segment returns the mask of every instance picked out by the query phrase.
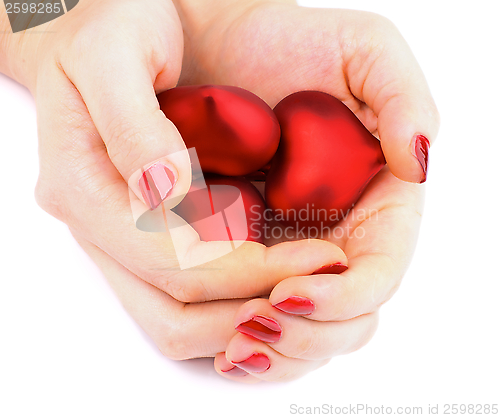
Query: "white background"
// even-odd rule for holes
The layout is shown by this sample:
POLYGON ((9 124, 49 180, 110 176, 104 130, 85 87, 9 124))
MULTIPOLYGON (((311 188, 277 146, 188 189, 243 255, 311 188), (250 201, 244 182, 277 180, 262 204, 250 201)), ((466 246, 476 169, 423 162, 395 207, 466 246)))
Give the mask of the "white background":
POLYGON ((367 347, 353 354, 333 359, 330 364, 298 381, 282 384, 242 385, 225 380, 214 372, 211 359, 175 362, 165 359, 120 305, 101 274, 73 240, 64 224, 50 217, 35 205, 33 193, 38 171, 35 103, 25 88, 0 75, 0 117, 2 198, 0 309, 0 417, 147 417, 206 416, 209 412, 224 417, 236 416, 289 417, 291 404, 306 406, 365 404, 373 406, 423 406, 439 404, 441 413, 445 404, 500 403, 499 360, 500 281, 499 206, 500 157, 499 110, 499 1, 439 1, 340 0, 336 1, 302 1, 303 5, 340 7, 374 11, 393 20, 410 45, 426 75, 443 120, 437 143, 432 147, 427 199, 419 244, 411 266, 397 295, 382 308, 379 330, 367 347))

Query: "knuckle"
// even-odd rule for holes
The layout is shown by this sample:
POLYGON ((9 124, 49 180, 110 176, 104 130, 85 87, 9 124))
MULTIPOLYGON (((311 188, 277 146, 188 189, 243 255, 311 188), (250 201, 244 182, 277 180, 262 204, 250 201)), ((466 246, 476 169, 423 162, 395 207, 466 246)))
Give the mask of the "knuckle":
POLYGON ((126 161, 128 167, 140 167, 145 161, 149 161, 150 157, 146 158, 148 153, 153 150, 147 145, 152 138, 156 138, 159 124, 165 118, 161 110, 155 108, 151 109, 142 108, 141 113, 135 114, 133 118, 126 107, 117 107, 113 109, 113 114, 103 131, 103 139, 106 145, 109 158, 113 161, 119 160, 126 161))
MULTIPOLYGON (((111 22, 104 21, 101 17, 96 16, 92 19, 88 19, 85 23, 74 29, 73 35, 68 38, 66 42, 71 44, 71 47, 81 55, 87 58, 85 61, 88 65, 95 65, 95 63, 91 60, 94 55, 105 57, 109 55, 96 54, 102 51, 110 43, 117 44, 114 40, 117 37, 110 26, 111 22), (102 42, 103 38, 107 40, 105 43, 102 42)), ((80 71, 84 70, 81 63, 67 61, 67 65, 69 69, 79 69, 80 71)), ((60 56, 64 59, 64 54, 60 56)))
POLYGON ((330 275, 321 275, 313 276, 314 290, 313 300, 318 300, 318 307, 321 307, 327 317, 331 320, 337 321, 346 319, 350 319, 353 311, 354 297, 357 294, 355 281, 347 274, 334 278, 330 275))
MULTIPOLYGON (((128 32, 123 29, 122 22, 110 18, 112 12, 109 10, 109 14, 94 14, 92 18, 79 23, 73 32, 73 35, 70 39, 73 45, 80 51, 84 53, 90 53, 97 50, 104 51, 107 49, 109 54, 109 45, 113 43, 113 47, 121 45, 126 46, 127 42, 120 42, 123 36, 127 36, 128 32), (101 41, 106 38, 106 42, 101 41)), ((133 39, 133 35, 129 34, 128 39, 133 39)), ((131 20, 130 24, 133 25, 135 22, 131 20)), ((114 5, 107 5, 108 9, 114 5)))
POLYGON ((353 352, 358 350, 362 348, 368 344, 371 340, 375 334, 378 327, 378 314, 374 313, 375 314, 369 314, 372 319, 370 320, 366 330, 362 335, 355 343, 351 348, 349 352, 353 352))
POLYGON ((205 293, 204 286, 197 282, 185 282, 180 285, 178 283, 172 286, 168 289, 172 292, 172 296, 179 301, 186 303, 194 303, 203 302, 207 299, 204 297, 205 293))
POLYGON ((402 283, 402 277, 401 277, 392 284, 387 293, 383 298, 381 303, 376 307, 378 307, 390 300, 399 289, 402 283))
POLYGON ((365 18, 362 25, 358 26, 363 31, 358 34, 363 38, 364 41, 357 44, 364 51, 367 45, 369 45, 373 55, 375 57, 389 53, 395 49, 399 49, 401 46, 402 35, 396 25, 388 18, 380 14, 369 12, 365 12, 365 18))
POLYGON ((388 32, 393 34, 395 33, 400 34, 400 33, 394 22, 385 16, 380 14, 371 12, 367 12, 367 15, 370 16, 369 20, 371 29, 376 31, 376 33, 380 33, 384 34, 388 32))
POLYGON ((206 289, 202 283, 189 277, 189 275, 185 275, 180 272, 174 273, 170 272, 167 274, 160 272, 149 270, 140 275, 144 280, 152 284, 156 287, 164 291, 179 302, 188 303, 206 302, 206 289))
POLYGON ((67 218, 67 215, 63 205, 60 191, 49 182, 40 178, 39 179, 35 188, 35 200, 40 208, 52 216, 64 222, 67 218))
POLYGON ((330 296, 330 300, 335 300, 335 304, 331 303, 332 314, 333 320, 343 320, 350 319, 358 315, 355 314, 356 304, 357 286, 354 280, 347 275, 343 275, 341 279, 334 279, 330 284, 328 295, 335 295, 334 299, 330 296))
POLYGON ((116 113, 107 126, 103 136, 110 159, 115 160, 118 156, 122 159, 127 160, 129 164, 140 159, 140 148, 136 145, 141 142, 141 128, 122 112, 118 109, 115 109, 116 113))
POLYGON ((192 350, 189 338, 190 338, 180 327, 170 324, 164 328, 168 329, 163 334, 162 340, 158 343, 158 347, 163 356, 172 360, 187 360, 196 356, 192 354, 192 350))
POLYGON ((317 352, 318 343, 317 336, 314 332, 306 336, 300 341, 298 343, 291 352, 284 354, 289 357, 303 359, 305 360, 314 359, 317 352))

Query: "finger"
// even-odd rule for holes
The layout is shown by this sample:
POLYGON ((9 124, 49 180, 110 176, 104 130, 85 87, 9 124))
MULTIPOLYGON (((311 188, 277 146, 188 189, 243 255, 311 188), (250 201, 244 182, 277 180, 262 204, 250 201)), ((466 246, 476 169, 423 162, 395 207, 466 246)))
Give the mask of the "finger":
POLYGON ((227 360, 224 352, 216 354, 214 361, 214 366, 216 371, 222 376, 231 380, 246 383, 257 383, 261 381, 259 378, 253 376, 244 370, 234 365, 227 360))
POLYGON ((59 57, 62 67, 82 96, 93 121, 106 146, 109 157, 136 196, 154 210, 167 196, 184 195, 189 188, 191 180, 190 161, 183 141, 175 126, 168 120, 160 109, 155 90, 174 87, 178 80, 182 64, 183 40, 182 28, 171 2, 156 2, 145 8, 143 4, 131 1, 110 1, 105 7, 120 9, 116 13, 122 16, 125 10, 136 14, 136 20, 126 25, 107 22, 101 26, 92 25, 93 34, 89 34, 85 29, 78 32, 72 46, 78 50, 83 58, 79 59, 63 54, 59 57), (153 27, 161 27, 163 31, 151 33, 143 27, 145 19, 153 27), (141 18, 145 13, 149 13, 145 18, 141 18))
POLYGON ((179 360, 198 357, 214 356, 219 352, 225 350, 229 341, 236 333, 232 324, 235 312, 245 302, 241 300, 233 300, 210 302, 199 304, 184 304, 174 299, 164 292, 140 279, 101 250, 80 236, 73 230, 73 235, 79 244, 103 272, 108 282, 120 300, 124 307, 137 323, 153 340, 163 354, 170 359, 179 360))
POLYGON ((349 268, 340 274, 323 274, 299 277, 291 277, 279 283, 273 290, 269 298, 271 304, 289 313, 305 315, 310 319, 322 321, 341 321, 375 311, 395 293, 409 264, 417 241, 423 202, 422 186, 401 181, 393 176, 388 170, 383 170, 374 180, 352 212, 360 215, 350 216, 337 227, 344 229, 343 236, 350 236, 343 245, 349 260, 349 268))
POLYGON ((325 322, 314 321, 301 317, 289 315, 276 309, 265 299, 253 299, 241 306, 234 319, 235 329, 241 333, 269 344, 275 351, 287 357, 306 360, 321 360, 355 351, 367 344, 374 334, 378 323, 378 313, 363 315, 350 320, 325 322))
POLYGON ((53 68, 46 76, 53 82, 40 89, 37 99, 37 105, 40 129, 40 176, 37 188, 37 200, 43 208, 69 225, 85 238, 96 245, 136 275, 181 301, 192 302, 228 298, 242 298, 268 294, 279 281, 290 276, 310 274, 321 266, 338 262, 347 263, 346 255, 336 245, 318 240, 311 240, 281 244, 268 248, 256 243, 245 243, 229 253, 226 251, 228 243, 215 242, 203 243, 192 229, 183 238, 182 247, 183 253, 179 255, 169 232, 152 233, 139 230, 136 226, 131 211, 128 187, 107 156, 99 135, 85 111, 85 106, 76 89, 58 68, 53 68), (180 270, 179 257, 205 262, 190 269, 180 270), (67 98, 67 102, 61 101, 61 97, 67 98))
MULTIPOLYGON (((419 183, 426 181, 428 165, 429 146, 436 138, 439 126, 439 114, 422 71, 408 45, 392 22, 380 16, 368 13, 352 16, 358 21, 347 29, 347 36, 359 42, 350 42, 344 53, 344 60, 346 64, 346 73, 352 94, 367 105, 377 117, 377 129, 385 157, 392 173, 402 180, 419 183), (370 33, 370 39, 366 39, 366 33, 370 33)), ((346 29, 353 22, 345 21, 346 29)))
MULTIPOLYGON (((265 343, 240 333, 232 338, 226 350, 225 355, 227 361, 245 371, 250 375, 261 380, 268 381, 279 381, 283 382, 297 379, 318 368, 329 362, 329 359, 321 360, 305 360, 286 357, 278 353, 265 343)), ((224 372, 220 371, 219 360, 215 364, 217 372, 224 376, 224 372)), ((239 380, 246 382, 247 377, 244 377, 239 380)))

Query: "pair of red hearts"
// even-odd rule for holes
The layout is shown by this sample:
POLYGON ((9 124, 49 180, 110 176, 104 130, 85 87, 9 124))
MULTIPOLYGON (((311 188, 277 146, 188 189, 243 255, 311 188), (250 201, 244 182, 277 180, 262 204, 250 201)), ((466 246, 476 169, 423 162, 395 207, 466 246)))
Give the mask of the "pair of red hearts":
POLYGON ((188 148, 195 147, 204 174, 207 187, 204 194, 195 186, 174 210, 194 227, 198 221, 224 210, 227 216, 243 219, 226 220, 226 226, 244 224, 244 228, 233 227, 229 235, 216 232, 216 228, 202 228, 198 231, 202 240, 246 239, 260 242, 264 241, 263 229, 270 217, 290 227, 318 231, 331 226, 346 216, 370 181, 386 163, 379 142, 344 104, 329 94, 316 91, 301 91, 287 96, 273 110, 262 100, 252 93, 238 87, 205 85, 178 87, 165 91, 158 96, 161 110, 175 124, 188 148), (259 171, 261 179, 265 179, 265 201, 248 179, 255 179, 259 171), (225 211, 241 196, 246 213, 234 214, 235 211, 225 211), (236 187, 235 192, 230 192, 231 188, 223 185, 236 187))

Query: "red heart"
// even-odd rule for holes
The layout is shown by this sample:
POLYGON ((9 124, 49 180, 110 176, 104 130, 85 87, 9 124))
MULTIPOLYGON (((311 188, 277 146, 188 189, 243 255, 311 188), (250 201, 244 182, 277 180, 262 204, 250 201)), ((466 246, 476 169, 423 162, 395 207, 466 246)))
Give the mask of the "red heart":
POLYGON ((199 180, 194 181, 190 189, 184 198, 173 210, 195 229, 202 241, 233 241, 244 240, 264 243, 264 231, 265 219, 264 212, 266 208, 264 200, 256 188, 247 180, 243 178, 216 176, 211 175, 206 177, 204 182, 199 180))
POLYGON ((170 89, 158 95, 161 110, 175 124, 188 148, 195 147, 203 171, 231 176, 246 175, 259 169, 271 160, 278 146, 280 133, 279 124, 271 108, 261 99, 249 91, 234 86, 221 86, 203 85, 201 86, 187 86, 170 89))
POLYGON ((274 109, 281 127, 281 140, 266 181, 266 202, 273 211, 275 218, 295 227, 315 227, 321 229, 332 225, 346 216, 369 182, 386 163, 379 141, 368 131, 347 106, 329 94, 315 91, 302 91, 287 96, 274 109))

